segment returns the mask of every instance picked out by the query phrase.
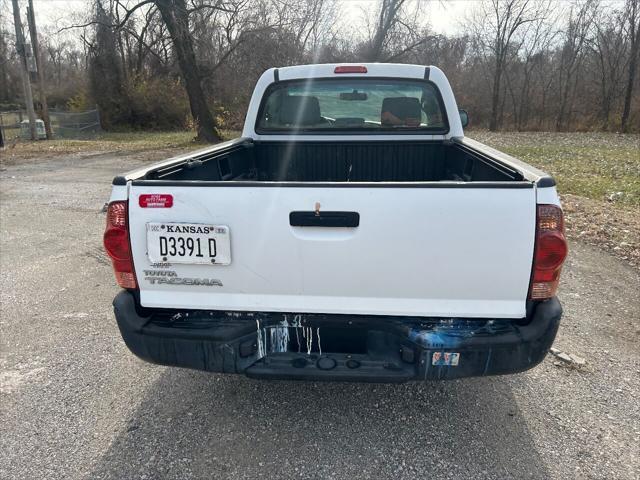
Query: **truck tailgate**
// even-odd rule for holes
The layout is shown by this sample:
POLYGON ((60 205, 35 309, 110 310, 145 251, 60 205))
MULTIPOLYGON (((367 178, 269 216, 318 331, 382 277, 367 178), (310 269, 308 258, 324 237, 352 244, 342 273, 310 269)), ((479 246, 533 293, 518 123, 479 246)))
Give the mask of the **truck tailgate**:
POLYGON ((530 277, 535 236, 536 192, 531 183, 516 182, 498 186, 450 184, 401 185, 397 184, 312 186, 274 186, 232 182, 226 184, 181 186, 131 185, 129 197, 130 239, 143 307, 255 311, 421 316, 504 318, 523 318, 530 277), (148 240, 149 224, 163 225, 181 223, 226 227, 230 241, 229 264, 158 263, 158 245, 152 245, 154 260, 149 259, 148 240), (300 212, 313 223, 314 213, 343 212, 360 216, 358 226, 292 226, 291 212, 300 212), (173 200, 162 208, 141 207, 140 195, 171 195, 173 200))

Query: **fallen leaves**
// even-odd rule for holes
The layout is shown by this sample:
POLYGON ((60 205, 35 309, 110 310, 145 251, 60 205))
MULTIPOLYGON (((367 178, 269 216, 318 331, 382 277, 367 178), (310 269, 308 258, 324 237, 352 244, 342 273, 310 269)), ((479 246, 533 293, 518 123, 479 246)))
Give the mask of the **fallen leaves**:
POLYGON ((640 267, 640 208, 634 207, 624 207, 601 201, 594 200, 574 195, 567 194, 561 196, 565 216, 566 232, 569 240, 573 239, 606 249, 610 253, 619 258, 628 262, 631 266, 640 267))

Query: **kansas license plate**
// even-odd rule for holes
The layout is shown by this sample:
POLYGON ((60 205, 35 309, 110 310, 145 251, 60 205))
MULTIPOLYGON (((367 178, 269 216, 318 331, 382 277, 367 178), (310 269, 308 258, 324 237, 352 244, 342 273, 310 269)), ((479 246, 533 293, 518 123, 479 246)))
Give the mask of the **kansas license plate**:
POLYGON ((229 227, 221 225, 181 223, 147 223, 147 249, 149 260, 153 263, 215 264, 227 265, 231 263, 229 227))

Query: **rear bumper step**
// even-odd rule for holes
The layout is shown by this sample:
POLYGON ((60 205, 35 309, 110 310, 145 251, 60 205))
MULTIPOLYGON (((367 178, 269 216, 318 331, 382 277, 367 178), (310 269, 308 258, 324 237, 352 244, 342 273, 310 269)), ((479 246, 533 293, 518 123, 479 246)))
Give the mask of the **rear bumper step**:
POLYGON ((381 382, 444 379, 516 373, 532 368, 543 360, 554 340, 562 312, 558 298, 536 304, 526 325, 518 325, 516 321, 508 319, 449 319, 437 318, 347 315, 290 314, 202 311, 155 313, 151 316, 139 315, 133 294, 122 290, 114 300, 115 315, 123 338, 129 349, 140 358, 153 363, 224 373, 242 373, 253 378, 381 382))

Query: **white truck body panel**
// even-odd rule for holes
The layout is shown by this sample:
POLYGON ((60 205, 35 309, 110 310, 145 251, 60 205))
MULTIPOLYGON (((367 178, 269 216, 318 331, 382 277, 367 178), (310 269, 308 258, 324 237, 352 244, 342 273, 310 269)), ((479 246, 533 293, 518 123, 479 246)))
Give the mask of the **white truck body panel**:
POLYGON ((129 197, 130 235, 142 306, 149 307, 226 310, 422 316, 519 318, 524 316, 532 257, 521 252, 532 252, 535 235, 535 188, 493 188, 353 187, 346 188, 250 187, 157 187, 133 186, 129 197), (231 229, 231 265, 174 265, 167 267, 181 278, 206 278, 219 280, 223 286, 203 286, 148 283, 145 279, 145 270, 149 270, 145 227, 148 222, 177 222, 225 225, 231 229), (358 228, 291 227, 288 220, 289 211, 311 210, 317 202, 326 210, 360 212, 361 220, 358 228), (139 208, 139 194, 173 194, 173 208, 139 208))
POLYGON ((549 187, 545 188, 536 188, 536 204, 546 204, 555 205, 560 207, 561 205, 559 196, 555 187, 549 187))
MULTIPOLYGON (((115 186, 111 201, 128 198, 130 240, 142 306, 152 308, 275 312, 487 318, 524 318, 535 242, 536 203, 560 204, 553 182, 541 189, 535 180, 545 174, 497 151, 485 150, 500 155, 501 163, 528 170, 530 178, 515 185, 506 182, 492 186, 464 182, 362 183, 355 182, 315 185, 272 183, 242 185, 238 182, 212 185, 190 181, 170 184, 135 182, 144 170, 130 173, 125 185, 115 186), (227 265, 152 265, 147 254, 146 224, 151 222, 192 223, 228 226, 231 240, 231 263, 227 265), (318 203, 326 211, 359 212, 361 221, 357 228, 291 227, 288 216, 292 211, 312 211, 318 203), (177 279, 216 279, 215 285, 187 284, 153 281, 147 278, 159 269, 168 271, 177 279), (172 208, 141 208, 137 201, 142 194, 173 195, 172 208)), ((257 142, 280 141, 302 142, 397 141, 465 141, 454 94, 443 72, 430 66, 428 76, 441 93, 449 125, 447 134, 324 134, 257 134, 255 128, 262 98, 275 79, 275 69, 267 70, 259 79, 250 102, 242 136, 257 142)), ((416 65, 366 64, 368 78, 425 79, 425 67, 416 65)), ((334 77, 335 64, 279 68, 277 73, 279 81, 334 77)), ((469 140, 473 147, 482 145, 469 140)), ((340 74, 357 77, 362 74, 340 74)))

